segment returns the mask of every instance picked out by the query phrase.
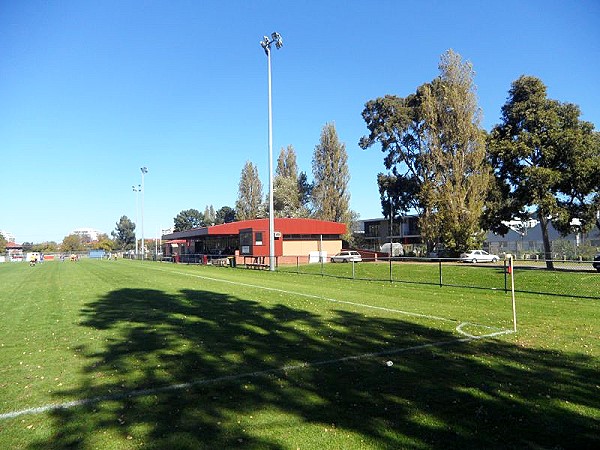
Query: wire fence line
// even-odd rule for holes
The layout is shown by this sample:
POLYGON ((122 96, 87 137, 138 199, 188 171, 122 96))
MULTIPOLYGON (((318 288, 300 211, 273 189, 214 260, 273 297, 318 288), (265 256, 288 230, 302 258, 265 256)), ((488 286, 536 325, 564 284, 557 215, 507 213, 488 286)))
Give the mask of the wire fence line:
MULTIPOLYGON (((281 271, 371 281, 381 281, 461 287, 510 291, 510 277, 507 259, 494 263, 464 263, 456 259, 444 258, 435 259, 398 257, 394 258, 363 259, 359 262, 351 262, 343 264, 334 264, 325 259, 313 264, 302 263, 302 257, 298 257, 297 264, 280 264, 277 269, 281 271)), ((514 264, 515 288, 517 292, 600 299, 600 272, 594 269, 591 261, 573 261, 553 260, 554 270, 548 270, 545 260, 515 260, 514 264)))
MULTIPOLYGON (((362 258, 362 262, 332 263, 330 258, 325 257, 315 260, 307 255, 277 257, 276 271, 369 281, 378 281, 460 287, 510 291, 510 279, 507 260, 485 263, 462 262, 458 259, 448 258, 388 257, 380 258, 362 258)), ((570 260, 564 259, 547 261, 542 259, 514 259, 515 291, 553 296, 561 296, 600 299, 600 271, 595 269, 591 260, 570 260), (548 269, 548 262, 552 263, 553 269, 548 269)), ((194 265, 208 265, 235 268, 257 268, 268 269, 268 257, 263 257, 257 262, 257 257, 214 254, 182 254, 177 257, 166 257, 157 259, 158 261, 194 265)))

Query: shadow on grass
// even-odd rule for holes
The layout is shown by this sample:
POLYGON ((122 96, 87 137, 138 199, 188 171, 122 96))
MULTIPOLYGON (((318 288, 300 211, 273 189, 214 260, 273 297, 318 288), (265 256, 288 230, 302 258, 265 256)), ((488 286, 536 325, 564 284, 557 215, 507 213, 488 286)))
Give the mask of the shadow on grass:
POLYGON ((157 290, 121 289, 93 302, 83 312, 82 326, 106 331, 113 337, 102 343, 84 344, 78 349, 88 360, 84 385, 60 393, 60 398, 93 398, 104 395, 114 396, 109 400, 52 412, 54 434, 47 441, 34 443, 32 449, 96 447, 106 432, 117 449, 126 446, 157 449, 242 448, 278 449, 289 448, 340 448, 354 445, 350 437, 346 443, 340 435, 349 434, 365 441, 364 445, 379 448, 433 447, 438 448, 588 448, 600 446, 597 416, 600 409, 597 362, 588 357, 521 348, 499 340, 460 342, 455 334, 395 319, 368 316, 341 310, 323 316, 281 305, 269 305, 205 291, 187 289, 174 296, 157 290), (342 360, 346 357, 442 342, 453 343, 389 355, 342 360), (149 389, 144 395, 127 396, 130 391, 149 389), (330 440, 331 430, 340 431, 337 440, 330 440), (313 362, 303 368, 279 368, 313 362), (155 389, 180 384, 175 390, 155 389), (263 422, 253 425, 253 417, 263 422), (391 367, 384 362, 394 360, 391 367))

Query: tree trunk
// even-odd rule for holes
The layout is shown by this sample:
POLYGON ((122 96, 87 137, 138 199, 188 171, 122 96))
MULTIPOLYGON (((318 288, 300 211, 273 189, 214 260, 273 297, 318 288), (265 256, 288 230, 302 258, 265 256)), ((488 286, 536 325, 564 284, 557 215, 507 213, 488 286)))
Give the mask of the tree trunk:
POLYGON ((540 223, 544 248, 544 255, 546 263, 547 270, 554 270, 554 267, 552 259, 551 246, 548 233, 548 220, 545 213, 541 210, 538 211, 538 216, 540 223))

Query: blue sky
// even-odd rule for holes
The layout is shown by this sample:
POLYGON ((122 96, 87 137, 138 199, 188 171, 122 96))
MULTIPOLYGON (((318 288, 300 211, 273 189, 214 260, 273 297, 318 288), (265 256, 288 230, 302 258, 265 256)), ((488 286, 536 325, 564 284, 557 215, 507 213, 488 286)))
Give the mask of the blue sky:
POLYGON ((361 113, 366 101, 387 94, 406 96, 437 75, 440 55, 451 48, 472 63, 486 130, 497 123, 511 83, 522 74, 537 76, 547 85, 549 97, 581 106, 582 118, 600 126, 600 1, 578 1, 286 1, 145 1, 111 0, 41 1, 1 0, 0 5, 0 154, 2 158, 0 228, 15 234, 17 242, 60 241, 76 227, 93 227, 109 234, 123 214, 136 221, 136 195, 131 186, 141 184, 141 166, 146 166, 144 205, 145 237, 152 237, 173 224, 173 219, 182 209, 235 206, 240 174, 246 159, 255 162, 266 190, 268 179, 267 90, 267 60, 259 43, 264 35, 278 30, 284 40, 284 48, 273 51, 273 145, 275 158, 282 147, 292 144, 297 152, 299 167, 311 177, 311 159, 323 125, 333 121, 349 155, 351 206, 363 218, 381 217, 376 175, 384 170, 381 149, 360 150, 358 140, 367 132, 361 113))

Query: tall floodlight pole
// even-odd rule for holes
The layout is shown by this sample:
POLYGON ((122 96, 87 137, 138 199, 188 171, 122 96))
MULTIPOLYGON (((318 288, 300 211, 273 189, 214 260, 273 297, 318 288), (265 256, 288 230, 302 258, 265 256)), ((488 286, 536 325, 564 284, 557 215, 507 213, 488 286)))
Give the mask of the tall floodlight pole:
POLYGON ((280 49, 283 45, 282 37, 277 32, 273 32, 270 37, 264 36, 260 44, 263 48, 267 57, 268 67, 268 124, 269 180, 269 267, 270 271, 275 271, 274 237, 274 217, 273 194, 273 161, 272 138, 272 108, 271 85, 271 45, 274 43, 277 49, 280 49))
POLYGON ((390 244, 389 263, 390 281, 394 280, 393 279, 392 259, 393 255, 393 217, 394 213, 393 206, 393 199, 390 193, 388 191, 388 195, 390 206, 390 219, 389 234, 390 244))
POLYGON ((147 167, 143 166, 145 167, 141 167, 141 177, 142 181, 141 186, 142 192, 141 215, 141 223, 142 241, 141 246, 142 256, 142 260, 146 259, 145 258, 145 252, 144 229, 144 199, 145 195, 144 180, 144 176, 148 171, 147 167))
MULTIPOLYGON (((136 223, 135 221, 136 227, 139 220, 139 194, 141 191, 141 185, 140 185, 136 188, 135 184, 134 186, 133 184, 132 188, 135 193, 136 197, 136 223)), ((137 260, 138 253, 138 249, 137 230, 136 232, 134 228, 135 246, 135 252, 136 258, 137 260)))

